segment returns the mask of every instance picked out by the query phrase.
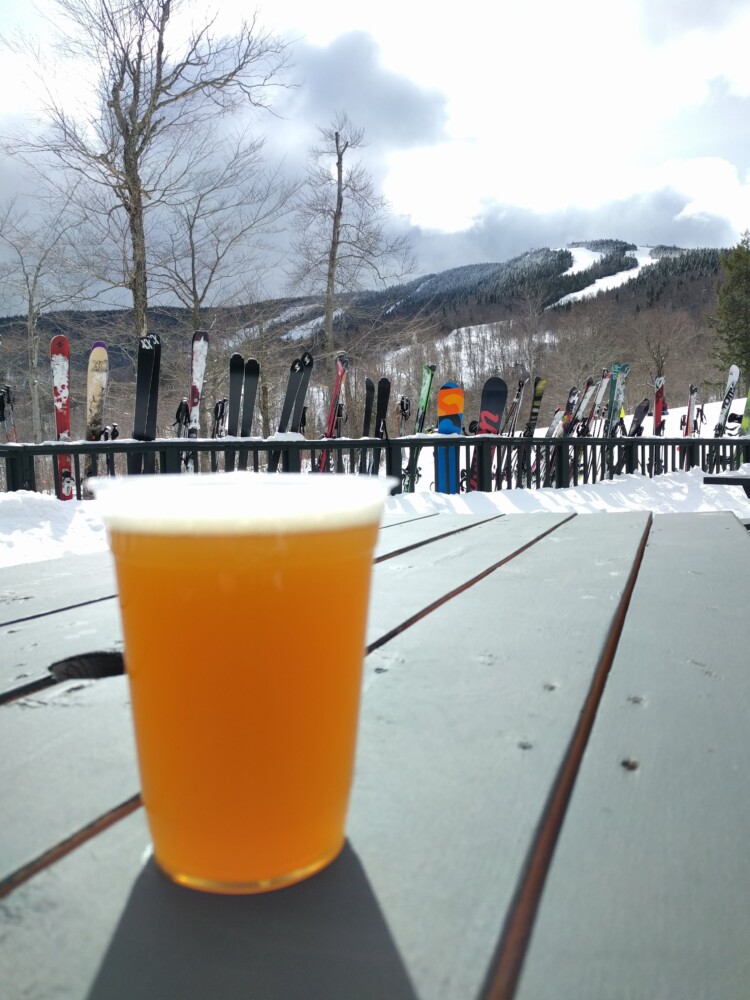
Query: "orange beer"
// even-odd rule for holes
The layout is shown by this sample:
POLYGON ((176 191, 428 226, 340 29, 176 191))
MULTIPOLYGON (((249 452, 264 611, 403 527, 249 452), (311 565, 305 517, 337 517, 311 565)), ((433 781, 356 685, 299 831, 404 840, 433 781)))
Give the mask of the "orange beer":
MULTIPOLYGON (((372 557, 385 488, 380 499, 358 510, 319 511, 310 516, 288 509, 294 485, 248 487, 238 479, 305 480, 314 477, 244 476, 189 477, 232 480, 236 496, 245 495, 246 513, 234 508, 206 524, 199 518, 137 517, 137 504, 126 518, 106 517, 116 566, 142 789, 157 864, 177 883, 220 893, 265 891, 296 882, 325 866, 341 851, 353 771, 372 557), (257 491, 273 516, 253 517, 257 491)), ((193 487, 221 508, 223 487, 193 487)), ((301 482, 297 503, 304 505, 306 483, 301 482)), ((334 499, 332 476, 323 490, 334 499)), ((189 486, 184 501, 190 507, 189 486)))

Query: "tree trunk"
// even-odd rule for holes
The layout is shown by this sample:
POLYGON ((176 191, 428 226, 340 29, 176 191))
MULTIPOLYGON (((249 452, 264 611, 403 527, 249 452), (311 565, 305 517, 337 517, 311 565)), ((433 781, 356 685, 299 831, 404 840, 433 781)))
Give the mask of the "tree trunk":
POLYGON ((331 360, 334 352, 333 323, 335 292, 336 268, 340 241, 341 223, 343 212, 343 159, 347 144, 341 142, 340 132, 335 132, 337 181, 336 200, 333 216, 331 239, 328 258, 324 314, 324 347, 325 355, 324 368, 327 375, 332 371, 331 360))
POLYGON ((132 245, 132 269, 131 288, 133 300, 135 334, 137 340, 148 335, 148 323, 147 310, 148 306, 146 245, 141 191, 137 190, 134 194, 129 217, 129 223, 132 245))
POLYGON ((32 417, 32 434, 34 442, 39 443, 42 439, 43 433, 38 380, 39 334, 37 327, 37 315, 32 305, 27 315, 28 372, 32 417))

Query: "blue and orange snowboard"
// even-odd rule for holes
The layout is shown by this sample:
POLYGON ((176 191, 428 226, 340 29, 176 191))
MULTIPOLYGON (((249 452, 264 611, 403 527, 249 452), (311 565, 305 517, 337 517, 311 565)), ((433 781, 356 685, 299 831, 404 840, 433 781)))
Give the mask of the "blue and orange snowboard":
MULTIPOLYGON (((464 392, 457 382, 449 381, 440 386, 437 396, 437 433, 461 435, 464 403, 464 392)), ((460 493, 460 459, 461 449, 457 447, 438 447, 436 458, 436 492, 455 494, 460 493)))

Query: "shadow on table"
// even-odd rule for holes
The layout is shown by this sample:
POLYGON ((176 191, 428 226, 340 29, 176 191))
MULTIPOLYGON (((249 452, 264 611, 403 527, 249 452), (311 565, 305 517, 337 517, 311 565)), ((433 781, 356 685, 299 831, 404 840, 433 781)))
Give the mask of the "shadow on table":
POLYGON ((291 1000, 324 997, 328 1000, 383 1000, 418 1000, 359 859, 348 843, 337 860, 315 877, 283 890, 261 895, 241 896, 212 895, 179 887, 162 875, 151 859, 137 878, 87 1000, 146 1000, 178 997, 182 1000, 231 1000, 254 997, 264 1000, 291 1000))

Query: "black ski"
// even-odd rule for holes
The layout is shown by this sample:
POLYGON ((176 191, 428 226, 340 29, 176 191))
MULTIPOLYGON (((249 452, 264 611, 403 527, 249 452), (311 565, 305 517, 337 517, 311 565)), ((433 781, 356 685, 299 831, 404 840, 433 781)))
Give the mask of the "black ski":
MULTIPOLYGON (((297 358, 291 364, 287 386, 277 430, 279 434, 286 432, 291 418, 298 390, 301 384, 303 376, 303 367, 301 358, 297 358)), ((277 449, 269 454, 268 471, 273 472, 277 471, 279 462, 281 458, 281 451, 277 449)))
POLYGON ((409 398, 401 395, 399 402, 399 413, 400 419, 399 436, 405 436, 406 432, 406 426, 411 414, 411 402, 409 398))
POLYGON ((300 433, 303 422, 303 417, 305 406, 306 395, 314 364, 314 358, 310 352, 305 352, 300 359, 302 367, 302 373, 298 384, 292 412, 290 427, 290 431, 296 433, 300 433))
POLYGON ((629 438, 643 435, 643 421, 649 412, 650 406, 649 399, 646 396, 637 406, 635 410, 628 433, 629 438))
MULTIPOLYGON (((243 401, 240 431, 240 436, 244 438, 251 436, 253 418, 259 380, 260 367, 257 359, 249 358, 244 363, 244 377, 242 397, 243 401)), ((239 452, 237 466, 239 470, 247 470, 248 451, 244 449, 239 452)))
POLYGON ((4 395, 4 403, 7 408, 7 415, 5 418, 5 433, 6 441, 18 442, 14 411, 14 394, 9 384, 6 384, 3 391, 4 395))
MULTIPOLYGON (((387 438, 387 428, 386 423, 390 397, 391 386, 389 378, 383 377, 378 381, 377 392, 374 436, 382 440, 387 438)), ((379 474, 381 455, 381 448, 374 448, 369 472, 374 475, 379 474)))
MULTIPOLYGON (((135 410, 134 414, 133 439, 141 441, 151 441, 155 439, 158 396, 161 344, 159 335, 151 333, 139 339, 137 354, 135 410)), ((128 470, 131 475, 155 471, 155 452, 128 454, 128 470)))
MULTIPOLYGON (((212 431, 211 436, 218 439, 225 436, 226 430, 227 398, 224 397, 216 401, 214 408, 212 431)), ((211 452, 211 466, 212 472, 218 471, 218 454, 215 450, 211 452)))
POLYGON ((188 397, 183 397, 178 406, 175 416, 175 420, 173 425, 176 429, 176 436, 180 438, 188 437, 190 415, 189 402, 188 397))
MULTIPOLYGON (((244 376, 244 358, 238 353, 233 353, 230 358, 229 367, 229 391, 227 411, 226 430, 227 435, 231 437, 237 437, 239 433, 239 428, 244 376)), ((236 455, 235 449, 226 449, 224 455, 224 465, 225 471, 234 471, 236 455)))

